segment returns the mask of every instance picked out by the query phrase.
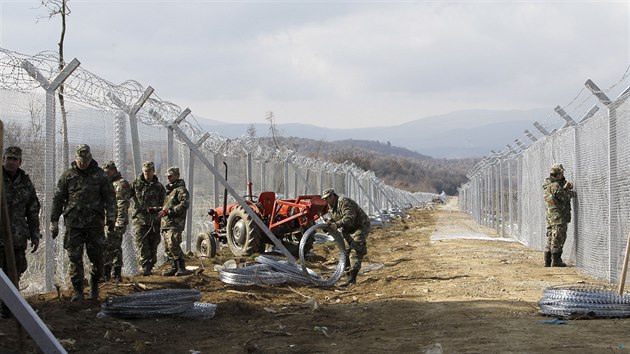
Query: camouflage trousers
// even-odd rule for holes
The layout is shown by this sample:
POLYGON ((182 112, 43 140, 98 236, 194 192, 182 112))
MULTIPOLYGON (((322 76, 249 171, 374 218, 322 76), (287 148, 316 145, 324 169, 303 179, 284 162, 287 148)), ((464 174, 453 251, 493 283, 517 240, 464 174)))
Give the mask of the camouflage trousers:
POLYGON ((104 231, 102 227, 86 228, 80 228, 66 227, 64 238, 64 247, 67 251, 70 263, 69 274, 72 284, 76 287, 83 287, 84 273, 84 266, 83 261, 84 247, 91 264, 91 269, 90 273, 92 281, 100 279, 103 273, 103 260, 104 238, 104 231))
POLYGON ((566 223, 564 224, 548 225, 546 234, 547 238, 547 242, 544 250, 553 253, 557 253, 562 252, 563 247, 566 240, 568 227, 566 223))
POLYGON ((155 223, 147 225, 138 224, 134 224, 134 240, 136 248, 138 263, 141 267, 149 266, 151 269, 157 261, 157 249, 161 240, 159 223, 155 223))
MULTIPOLYGON (((27 267, 26 253, 25 249, 18 249, 14 248, 15 261, 18 278, 20 278, 22 274, 26 271, 27 267)), ((4 246, 0 246, 0 268, 4 270, 8 277, 8 270, 7 272, 8 267, 5 252, 4 246)))
POLYGON ((351 233, 347 233, 342 230, 342 234, 344 238, 348 245, 347 252, 350 257, 352 261, 350 267, 350 271, 355 270, 357 273, 361 268, 362 260, 367 253, 367 237, 370 231, 370 225, 366 225, 366 226, 351 233))
POLYGON ((104 266, 112 268, 122 268, 123 264, 122 242, 124 234, 125 234, 126 228, 122 230, 122 232, 114 230, 110 230, 107 226, 104 231, 105 232, 104 259, 104 266))
POLYGON ((182 250, 180 245, 182 241, 182 231, 177 229, 163 229, 162 232, 165 244, 165 252, 169 260, 175 260, 184 258, 184 254, 182 250))

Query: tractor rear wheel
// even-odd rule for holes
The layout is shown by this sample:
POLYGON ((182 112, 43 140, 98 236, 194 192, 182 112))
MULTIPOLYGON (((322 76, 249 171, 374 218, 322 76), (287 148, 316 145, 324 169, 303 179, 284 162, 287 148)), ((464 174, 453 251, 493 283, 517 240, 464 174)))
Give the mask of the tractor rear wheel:
POLYGON ((261 245, 261 240, 260 231, 258 227, 251 216, 245 212, 245 211, 240 205, 231 212, 227 220, 226 230, 227 236, 227 243, 232 253, 236 256, 247 256, 259 252, 261 245))
POLYGON ((196 244, 196 248, 199 255, 203 257, 207 257, 212 258, 216 256, 217 248, 216 240, 212 235, 206 232, 201 232, 197 237, 196 244))

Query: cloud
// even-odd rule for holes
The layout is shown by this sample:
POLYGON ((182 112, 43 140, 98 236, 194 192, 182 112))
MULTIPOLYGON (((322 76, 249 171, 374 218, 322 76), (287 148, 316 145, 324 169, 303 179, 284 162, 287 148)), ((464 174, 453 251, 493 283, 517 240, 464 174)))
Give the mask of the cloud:
MULTIPOLYGON (((628 64, 628 4, 619 2, 533 1, 486 1, 300 2, 131 1, 126 2, 82 1, 73 3, 66 43, 66 56, 77 57, 85 68, 110 81, 119 82, 132 79, 153 87, 161 98, 192 109, 197 116, 243 122, 253 119, 264 119, 264 112, 273 110, 280 122, 298 121, 329 125, 387 125, 462 109, 528 109, 566 104, 581 90, 589 77, 604 88, 617 81, 628 64)), ((1 7, 0 46, 20 52, 35 53, 44 49, 55 50, 59 27, 58 20, 43 20, 35 24, 35 11, 23 4, 3 1, 1 7)))

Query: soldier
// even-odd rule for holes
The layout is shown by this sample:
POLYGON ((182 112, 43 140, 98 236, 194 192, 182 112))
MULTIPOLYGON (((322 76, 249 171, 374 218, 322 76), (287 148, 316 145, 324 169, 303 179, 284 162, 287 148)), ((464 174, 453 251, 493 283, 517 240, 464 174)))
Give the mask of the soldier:
POLYGON ((182 233, 184 229, 186 218, 186 213, 189 206, 189 194, 186 188, 184 180, 180 179, 179 167, 170 167, 167 171, 166 175, 169 182, 166 187, 167 193, 162 209, 158 214, 161 219, 161 230, 165 244, 165 251, 168 258, 171 262, 171 268, 161 274, 164 276, 181 276, 193 273, 185 268, 184 254, 180 246, 182 239, 182 233))
POLYGON ((551 168, 549 177, 545 179, 543 186, 544 192, 544 199, 546 204, 547 238, 544 254, 545 267, 565 267, 566 265, 561 258, 563 246, 566 239, 568 223, 571 221, 571 198, 576 197, 576 192, 572 190, 574 185, 570 182, 565 180, 563 164, 554 163, 551 168))
POLYGON ((113 267, 113 279, 120 282, 122 278, 121 272, 123 264, 122 243, 123 235, 125 234, 129 219, 128 214, 130 195, 131 188, 129 184, 121 175, 116 166, 114 161, 109 161, 103 168, 114 189, 116 201, 116 209, 115 214, 116 220, 113 229, 106 227, 105 232, 104 272, 104 280, 110 280, 112 269, 113 267))
POLYGON ((152 270, 157 260, 157 248, 160 242, 160 220, 156 214, 161 210, 164 200, 166 191, 163 185, 159 182, 158 178, 155 174, 155 167, 153 162, 149 161, 143 163, 142 172, 133 182, 131 188, 130 198, 133 202, 132 218, 132 222, 134 226, 134 237, 136 248, 138 255, 138 262, 143 271, 143 276, 148 276, 152 275, 152 270))
MULTIPOLYGON (((38 248, 41 236, 39 218, 40 204, 34 186, 29 177, 20 167, 22 163, 22 151, 20 147, 12 146, 5 149, 3 156, 3 171, 4 185, 9 215, 9 221, 13 238, 13 246, 18 277, 18 281, 27 268, 26 250, 30 239, 32 249, 31 253, 35 252, 38 248)), ((4 237, 0 237, 0 268, 7 270, 7 263, 5 257, 4 237)), ((2 303, 0 314, 4 317, 10 317, 11 313, 6 305, 2 303)))
POLYGON ((64 215, 65 232, 63 240, 63 245, 67 252, 70 262, 69 274, 74 291, 71 301, 83 300, 83 293, 84 271, 83 260, 84 248, 91 263, 90 282, 90 295, 93 300, 98 299, 98 283, 103 273, 104 223, 110 228, 114 228, 115 222, 115 197, 113 189, 103 170, 93 158, 89 146, 85 144, 81 144, 76 147, 75 161, 60 177, 54 194, 50 219, 50 229, 53 239, 57 237, 59 230, 58 222, 61 215, 64 215))
POLYGON ((348 273, 348 281, 340 286, 346 287, 356 283, 356 278, 361 267, 362 258, 367 254, 367 237, 370 232, 370 221, 367 215, 354 200, 346 197, 339 197, 332 187, 324 191, 321 197, 326 201, 329 207, 329 213, 331 216, 328 223, 333 229, 342 228, 341 232, 348 245, 348 255, 354 250, 353 258, 354 262, 351 266, 347 257, 348 273))

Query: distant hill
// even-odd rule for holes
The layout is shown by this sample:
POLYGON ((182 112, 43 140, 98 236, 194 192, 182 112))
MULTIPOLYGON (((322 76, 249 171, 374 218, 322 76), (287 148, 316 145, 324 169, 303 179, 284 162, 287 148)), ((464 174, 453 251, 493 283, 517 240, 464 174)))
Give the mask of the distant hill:
MULTIPOLYGON (((422 192, 439 193, 443 191, 450 195, 456 195, 458 187, 467 181, 466 173, 480 160, 475 158, 461 159, 435 159, 404 148, 394 146, 389 143, 384 143, 377 141, 355 140, 346 140, 330 142, 296 137, 276 137, 276 142, 280 145, 307 156, 329 160, 340 163, 350 161, 362 169, 373 171, 377 177, 382 178, 386 183, 395 187, 413 192, 422 192)), ((258 138, 261 144, 271 146, 275 143, 271 137, 258 138)))
MULTIPOLYGON (((542 109, 519 111, 468 110, 427 117, 396 126, 348 129, 333 129, 304 124, 277 124, 276 128, 280 131, 281 135, 328 141, 346 141, 350 144, 359 144, 359 141, 380 141, 434 158, 477 158, 487 155, 491 150, 500 151, 508 144, 513 144, 514 140, 522 138, 524 129, 532 130, 533 122, 547 116, 550 110, 542 109)), ((224 136, 233 138, 242 136, 252 124, 231 124, 200 120, 199 122, 203 129, 216 132, 224 136)), ((253 124, 259 136, 267 135, 269 124, 253 124)))

